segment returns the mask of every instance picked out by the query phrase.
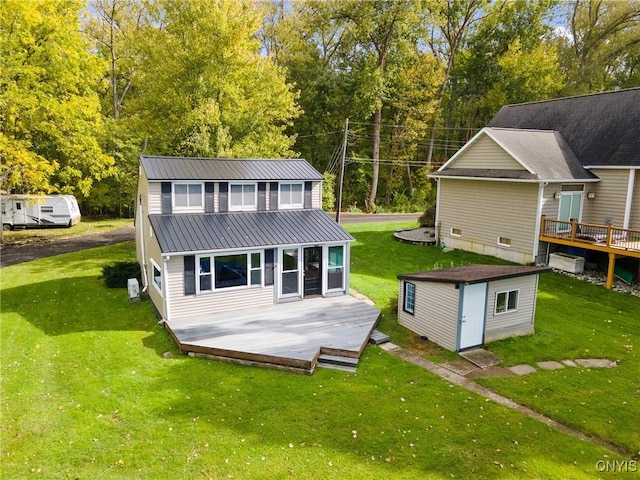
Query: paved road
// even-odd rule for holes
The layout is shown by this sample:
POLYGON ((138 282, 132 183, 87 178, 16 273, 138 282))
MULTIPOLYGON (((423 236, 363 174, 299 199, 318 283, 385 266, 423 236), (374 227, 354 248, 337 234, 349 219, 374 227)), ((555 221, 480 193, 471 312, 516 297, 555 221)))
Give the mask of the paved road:
MULTIPOLYGON (((88 248, 135 240, 135 232, 133 227, 127 227, 107 232, 60 239, 52 239, 40 240, 17 245, 0 245, 0 268, 36 259, 88 248)), ((405 221, 416 221, 421 214, 350 214, 342 213, 340 222, 344 224, 355 223, 405 221)))

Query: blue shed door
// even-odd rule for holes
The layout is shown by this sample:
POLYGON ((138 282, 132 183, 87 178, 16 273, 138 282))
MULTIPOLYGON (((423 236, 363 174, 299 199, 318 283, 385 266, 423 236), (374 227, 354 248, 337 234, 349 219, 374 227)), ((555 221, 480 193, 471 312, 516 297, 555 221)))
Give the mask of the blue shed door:
POLYGON ((474 284, 461 286, 461 300, 462 304, 460 312, 459 343, 458 349, 460 350, 480 345, 483 343, 483 339, 485 320, 487 283, 474 284))

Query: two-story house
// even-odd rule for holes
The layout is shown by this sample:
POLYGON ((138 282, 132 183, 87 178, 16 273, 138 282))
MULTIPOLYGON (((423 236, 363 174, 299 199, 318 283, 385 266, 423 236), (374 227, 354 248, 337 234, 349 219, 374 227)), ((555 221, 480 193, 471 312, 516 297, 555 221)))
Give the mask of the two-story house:
MULTIPOLYGON (((143 287, 161 317, 176 336, 176 326, 182 319, 209 316, 208 324, 231 320, 240 311, 263 308, 292 301, 348 295, 350 242, 354 239, 321 209, 322 175, 303 159, 220 159, 141 156, 136 221, 137 259, 141 265, 143 287)), ((376 310, 371 328, 380 313, 376 310)))

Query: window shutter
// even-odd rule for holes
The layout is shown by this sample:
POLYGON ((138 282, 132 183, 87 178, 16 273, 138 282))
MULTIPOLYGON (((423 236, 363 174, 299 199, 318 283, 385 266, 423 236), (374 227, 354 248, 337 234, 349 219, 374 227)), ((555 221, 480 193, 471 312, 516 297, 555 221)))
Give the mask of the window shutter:
POLYGON ((258 185, 258 211, 265 211, 266 209, 266 182, 259 182, 258 185))
POLYGON ((195 255, 190 255, 188 256, 184 256, 184 275, 185 295, 192 295, 196 294, 195 261, 195 255))
POLYGON ((172 186, 171 182, 162 182, 161 187, 161 214, 172 214, 172 186))
POLYGON ((205 213, 214 213, 214 182, 205 182, 205 213))
POLYGON ((265 286, 269 286, 274 284, 274 249, 265 249, 265 286))
POLYGON ((270 185, 270 210, 278 210, 278 194, 279 186, 278 182, 271 182, 270 185))
POLYGON ((228 182, 219 182, 219 212, 223 213, 228 212, 228 182))
POLYGON ((311 181, 307 181, 304 185, 304 209, 308 209, 312 208, 312 183, 311 181))

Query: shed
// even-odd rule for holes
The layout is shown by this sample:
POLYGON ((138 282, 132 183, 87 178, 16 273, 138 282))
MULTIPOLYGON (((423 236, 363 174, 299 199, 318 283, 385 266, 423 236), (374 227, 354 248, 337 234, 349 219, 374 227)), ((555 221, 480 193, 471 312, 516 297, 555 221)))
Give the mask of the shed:
POLYGON ((533 334, 538 281, 540 272, 550 271, 549 267, 503 265, 467 265, 458 267, 398 275, 399 285, 398 321, 402 325, 416 333, 452 351, 459 351, 480 346, 491 341, 514 336, 533 334))

